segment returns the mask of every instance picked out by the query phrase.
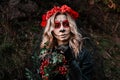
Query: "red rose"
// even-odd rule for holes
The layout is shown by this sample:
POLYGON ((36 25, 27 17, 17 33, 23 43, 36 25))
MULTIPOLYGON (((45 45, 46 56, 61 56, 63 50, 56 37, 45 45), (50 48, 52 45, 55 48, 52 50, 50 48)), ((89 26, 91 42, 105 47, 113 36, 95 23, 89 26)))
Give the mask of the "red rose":
POLYGON ((64 12, 62 13, 69 11, 71 8, 66 5, 63 5, 61 8, 61 12, 64 12))
POLYGON ((69 7, 66 5, 64 5, 60 7, 56 6, 53 7, 55 8, 53 8, 47 12, 47 13, 42 16, 42 20, 41 25, 43 27, 47 26, 46 25, 47 20, 53 15, 58 12, 66 13, 71 14, 69 15, 75 19, 79 17, 79 13, 73 10, 69 7))
POLYGON ((42 21, 40 25, 43 27, 47 26, 46 25, 46 21, 42 21))
POLYGON ((53 12, 52 11, 48 11, 46 17, 47 21, 51 16, 52 14, 53 16, 53 12))
POLYGON ((42 17, 42 20, 45 21, 46 21, 46 17, 45 13, 42 17))

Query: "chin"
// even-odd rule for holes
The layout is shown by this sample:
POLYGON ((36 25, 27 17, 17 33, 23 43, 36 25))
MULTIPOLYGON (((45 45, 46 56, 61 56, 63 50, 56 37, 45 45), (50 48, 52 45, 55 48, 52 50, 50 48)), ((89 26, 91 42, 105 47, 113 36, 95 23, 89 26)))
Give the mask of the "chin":
POLYGON ((67 38, 63 38, 65 39, 60 39, 60 41, 66 41, 70 39, 67 38))

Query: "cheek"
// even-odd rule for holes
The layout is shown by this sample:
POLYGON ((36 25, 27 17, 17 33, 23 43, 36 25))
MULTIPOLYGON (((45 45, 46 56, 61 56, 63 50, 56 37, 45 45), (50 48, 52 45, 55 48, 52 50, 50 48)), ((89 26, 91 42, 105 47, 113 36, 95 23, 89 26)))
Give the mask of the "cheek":
POLYGON ((52 35, 57 39, 58 39, 58 32, 57 31, 53 31, 52 35))
POLYGON ((58 33, 59 35, 59 30, 55 29, 54 28, 53 33, 57 35, 58 33))
POLYGON ((70 33, 70 28, 67 28, 66 31, 68 33, 70 33))

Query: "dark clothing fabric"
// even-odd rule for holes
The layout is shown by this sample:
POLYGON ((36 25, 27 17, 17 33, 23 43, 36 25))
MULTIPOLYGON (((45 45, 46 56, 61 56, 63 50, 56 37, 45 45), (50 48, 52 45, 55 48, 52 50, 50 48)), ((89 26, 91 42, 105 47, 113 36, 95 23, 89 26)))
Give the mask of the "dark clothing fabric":
POLYGON ((71 47, 66 46, 68 47, 65 46, 61 48, 61 47, 60 45, 57 49, 57 51, 63 50, 61 51, 63 51, 61 54, 65 55, 66 60, 67 59, 69 67, 69 73, 67 78, 63 77, 65 76, 59 75, 55 76, 52 80, 92 80, 92 73, 93 61, 92 56, 86 49, 82 49, 79 54, 77 58, 75 58, 71 49, 69 48, 71 47))
POLYGON ((93 68, 93 60, 92 55, 91 53, 86 50, 88 49, 82 49, 76 59, 74 55, 74 54, 70 47, 66 45, 62 46, 59 46, 51 51, 55 51, 53 50, 57 51, 59 53, 64 55, 66 60, 67 60, 67 65, 69 66, 68 69, 69 67, 69 72, 67 76, 67 77, 63 75, 59 74, 49 79, 50 80, 92 80, 92 76, 93 70, 92 72, 93 68))

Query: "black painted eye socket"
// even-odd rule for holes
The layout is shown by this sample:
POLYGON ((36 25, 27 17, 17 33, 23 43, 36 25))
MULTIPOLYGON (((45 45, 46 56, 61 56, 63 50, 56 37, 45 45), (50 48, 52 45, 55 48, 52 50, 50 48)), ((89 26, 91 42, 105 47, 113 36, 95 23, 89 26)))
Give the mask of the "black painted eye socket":
POLYGON ((67 28, 68 26, 69 28, 69 23, 67 22, 63 22, 63 26, 67 28))
POLYGON ((55 23, 55 28, 60 28, 61 24, 59 23, 55 23))
MULTIPOLYGON (((68 26, 69 28, 69 23, 68 22, 64 22, 62 23, 63 27, 67 28, 68 26)), ((61 23, 55 23, 55 28, 60 28, 61 27, 61 23)))
POLYGON ((57 21, 55 21, 55 28, 60 28, 61 26, 61 24, 64 28, 68 28, 69 26, 69 24, 68 20, 65 20, 61 22, 57 21))

